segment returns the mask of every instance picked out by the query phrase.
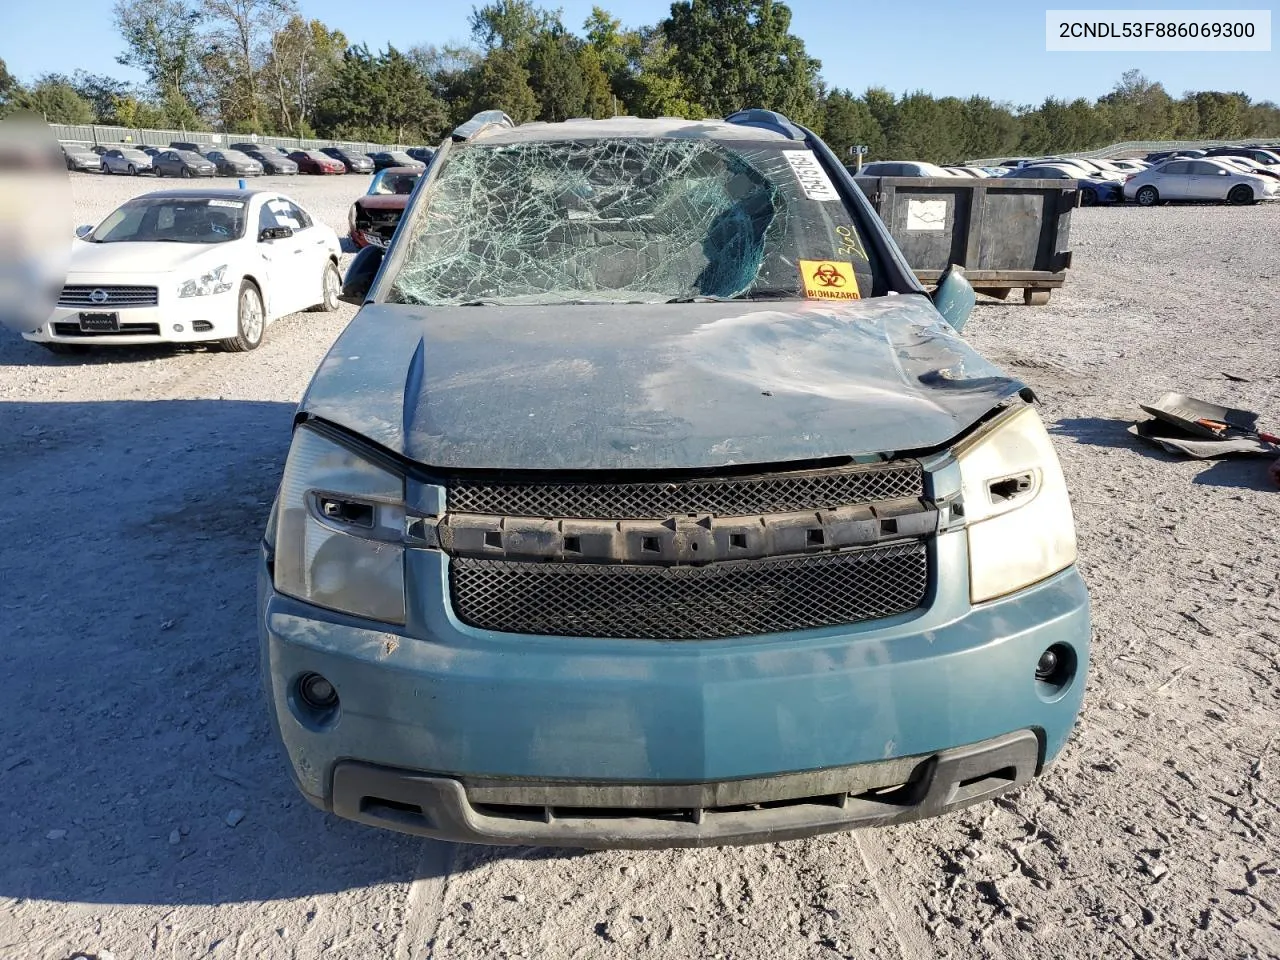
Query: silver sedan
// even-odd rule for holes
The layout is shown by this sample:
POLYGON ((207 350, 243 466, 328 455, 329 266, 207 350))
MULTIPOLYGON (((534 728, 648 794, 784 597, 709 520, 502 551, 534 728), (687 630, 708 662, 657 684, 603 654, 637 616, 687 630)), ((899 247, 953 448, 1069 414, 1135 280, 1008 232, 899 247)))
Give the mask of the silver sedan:
POLYGON ((1192 159, 1183 158, 1169 160, 1131 177, 1124 184, 1124 198, 1136 201, 1139 205, 1150 206, 1168 201, 1224 201, 1234 204, 1246 204, 1265 199, 1276 199, 1280 192, 1280 182, 1248 172, 1215 158, 1192 159))
POLYGON ((106 151, 102 156, 103 172, 110 174, 125 174, 135 176, 139 174, 152 172, 152 157, 140 150, 127 148, 121 149, 117 148, 106 151))

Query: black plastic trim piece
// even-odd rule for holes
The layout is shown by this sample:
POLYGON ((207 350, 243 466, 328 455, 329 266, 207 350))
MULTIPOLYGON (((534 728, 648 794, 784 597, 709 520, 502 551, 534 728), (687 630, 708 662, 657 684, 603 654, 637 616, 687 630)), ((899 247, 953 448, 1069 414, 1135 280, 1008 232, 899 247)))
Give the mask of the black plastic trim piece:
POLYGON ((1043 746, 1036 732, 1025 730, 928 755, 768 777, 706 783, 553 781, 460 777, 404 770, 345 760, 334 766, 330 807, 335 814, 373 826, 457 842, 608 848, 704 847, 780 841, 853 828, 901 823, 947 813, 991 798, 1029 782, 1040 769, 1043 746))

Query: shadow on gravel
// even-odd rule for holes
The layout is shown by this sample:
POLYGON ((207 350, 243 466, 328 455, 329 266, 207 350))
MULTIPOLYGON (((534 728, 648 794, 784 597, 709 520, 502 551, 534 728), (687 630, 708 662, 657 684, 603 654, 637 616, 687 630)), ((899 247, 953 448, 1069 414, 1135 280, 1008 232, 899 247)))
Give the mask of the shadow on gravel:
POLYGON ((56 354, 34 342, 18 339, 5 343, 0 350, 0 367, 11 366, 46 366, 51 367, 101 365, 158 360, 184 353, 198 352, 215 349, 216 347, 193 344, 189 346, 164 344, 128 347, 123 346, 91 348, 71 354, 56 354))
POLYGON ((0 896, 95 903, 208 904, 286 898, 412 879, 415 870, 449 862, 420 841, 353 825, 313 810, 295 791, 268 723, 259 686, 253 606, 256 549, 286 452, 293 406, 282 403, 211 401, 0 404, 0 485, 7 497, 0 519, 0 885, 0 896))
POLYGON ((1241 457, 1237 458, 1212 461, 1210 466, 1195 477, 1191 484, 1198 486, 1212 486, 1268 492, 1280 495, 1280 491, 1270 477, 1268 472, 1272 459, 1260 457, 1241 457))
POLYGON ((1083 417, 1079 418, 1064 418, 1049 426, 1048 431, 1051 435, 1071 438, 1080 443, 1095 446, 1126 448, 1151 452, 1166 459, 1171 459, 1152 446, 1141 441, 1127 432, 1134 421, 1118 419, 1094 417, 1083 417))

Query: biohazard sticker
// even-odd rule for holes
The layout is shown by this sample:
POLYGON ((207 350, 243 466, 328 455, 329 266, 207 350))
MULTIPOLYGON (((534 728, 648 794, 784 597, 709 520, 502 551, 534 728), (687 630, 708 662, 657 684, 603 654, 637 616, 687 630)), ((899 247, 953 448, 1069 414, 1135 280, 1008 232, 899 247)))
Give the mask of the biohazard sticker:
POLYGON ((802 260, 799 264, 805 297, 809 299, 853 300, 861 299, 856 275, 852 263, 844 261, 802 260))
POLYGON ((839 200, 839 195, 818 160, 810 150, 789 150, 784 152, 784 156, 796 175, 798 181, 806 197, 811 200, 822 201, 839 200))

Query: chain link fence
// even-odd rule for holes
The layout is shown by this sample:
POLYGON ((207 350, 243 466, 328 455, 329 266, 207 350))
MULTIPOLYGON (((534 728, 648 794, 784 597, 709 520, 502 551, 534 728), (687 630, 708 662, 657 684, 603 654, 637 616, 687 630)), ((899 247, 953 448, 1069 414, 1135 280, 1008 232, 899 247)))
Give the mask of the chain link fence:
POLYGON ((188 142, 226 145, 230 143, 251 142, 294 150, 336 146, 368 153, 394 149, 403 149, 404 145, 286 137, 179 130, 166 130, 96 125, 49 124, 58 141, 108 145, 129 144, 166 147, 172 142, 188 142))

